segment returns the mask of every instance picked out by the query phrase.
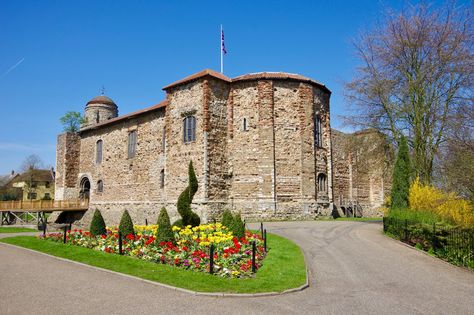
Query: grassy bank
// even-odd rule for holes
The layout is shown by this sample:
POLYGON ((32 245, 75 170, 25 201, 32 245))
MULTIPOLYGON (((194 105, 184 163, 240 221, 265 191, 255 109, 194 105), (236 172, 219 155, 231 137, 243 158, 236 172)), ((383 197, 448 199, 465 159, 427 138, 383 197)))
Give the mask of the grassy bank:
POLYGON ((31 232, 38 232, 38 230, 29 228, 10 227, 0 227, 0 233, 14 233, 31 232))
POLYGON ((258 271, 255 278, 247 279, 231 279, 218 277, 203 273, 186 270, 129 257, 110 254, 76 246, 46 241, 29 236, 19 236, 0 240, 2 242, 15 245, 94 266, 182 288, 202 292, 250 293, 279 292, 303 285, 306 280, 306 268, 303 255, 299 247, 291 241, 276 235, 268 234, 269 253, 263 262, 263 266, 258 271))

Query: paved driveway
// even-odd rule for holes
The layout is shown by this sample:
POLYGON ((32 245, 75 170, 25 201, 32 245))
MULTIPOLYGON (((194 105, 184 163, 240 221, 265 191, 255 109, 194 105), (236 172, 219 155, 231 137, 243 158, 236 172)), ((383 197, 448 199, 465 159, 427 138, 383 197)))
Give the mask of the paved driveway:
POLYGON ((137 280, 62 261, 25 250, 0 245, 0 314, 96 314, 100 313, 123 314, 154 314, 158 313, 175 314, 185 313, 200 314, 355 314, 474 314, 474 273, 450 265, 409 248, 382 235, 380 223, 342 222, 285 222, 266 224, 267 230, 291 238, 303 248, 310 272, 311 287, 301 292, 278 296, 258 298, 223 298, 195 296, 150 284, 137 280))

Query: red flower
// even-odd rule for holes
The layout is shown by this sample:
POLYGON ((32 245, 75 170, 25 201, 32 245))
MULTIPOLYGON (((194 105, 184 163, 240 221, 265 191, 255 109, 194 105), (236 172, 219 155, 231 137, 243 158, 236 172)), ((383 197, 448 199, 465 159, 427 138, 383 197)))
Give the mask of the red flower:
POLYGON ((101 235, 102 240, 103 239, 106 239, 106 235, 101 235))

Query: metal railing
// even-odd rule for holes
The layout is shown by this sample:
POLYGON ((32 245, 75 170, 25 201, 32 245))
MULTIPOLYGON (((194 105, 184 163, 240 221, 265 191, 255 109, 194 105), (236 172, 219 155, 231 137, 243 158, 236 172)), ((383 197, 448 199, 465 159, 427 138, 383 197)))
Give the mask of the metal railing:
POLYGON ((384 232, 398 239, 403 242, 429 252, 438 257, 460 266, 474 268, 474 227, 469 229, 457 227, 449 227, 443 224, 428 224, 407 220, 395 219, 397 218, 383 217, 383 226, 384 232))

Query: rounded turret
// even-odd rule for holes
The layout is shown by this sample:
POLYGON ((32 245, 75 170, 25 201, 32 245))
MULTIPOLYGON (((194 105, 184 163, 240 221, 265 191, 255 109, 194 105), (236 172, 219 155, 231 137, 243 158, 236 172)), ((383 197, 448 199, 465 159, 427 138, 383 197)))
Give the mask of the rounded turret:
POLYGON ((110 98, 104 95, 100 95, 92 99, 86 104, 85 111, 85 118, 86 120, 82 127, 85 127, 97 124, 108 120, 114 118, 118 116, 118 108, 114 101, 110 98))

